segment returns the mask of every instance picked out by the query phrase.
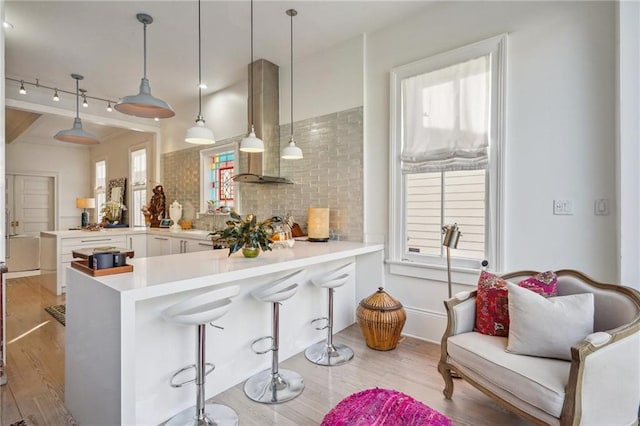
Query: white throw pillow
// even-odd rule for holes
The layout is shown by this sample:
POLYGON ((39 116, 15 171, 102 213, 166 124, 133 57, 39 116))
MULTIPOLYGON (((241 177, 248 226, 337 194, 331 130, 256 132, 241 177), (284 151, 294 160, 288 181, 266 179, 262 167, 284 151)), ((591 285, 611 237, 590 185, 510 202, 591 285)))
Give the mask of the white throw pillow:
POLYGON ((583 340, 588 335, 593 333, 594 311, 594 301, 593 294, 589 293, 546 298, 529 290, 507 282, 510 324, 509 329, 507 351, 525 355, 571 360, 571 346, 583 340))

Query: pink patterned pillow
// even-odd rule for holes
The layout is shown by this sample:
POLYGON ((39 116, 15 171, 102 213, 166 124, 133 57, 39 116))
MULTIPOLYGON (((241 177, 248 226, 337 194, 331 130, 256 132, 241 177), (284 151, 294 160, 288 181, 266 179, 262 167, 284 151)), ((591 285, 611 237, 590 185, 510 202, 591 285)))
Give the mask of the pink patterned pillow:
MULTIPOLYGON (((497 336, 507 337, 509 329, 508 298, 508 292, 505 280, 489 272, 482 271, 479 278, 477 290, 476 305, 476 321, 474 330, 482 334, 497 336)), ((556 274, 552 271, 547 271, 525 279, 518 283, 519 286, 533 291, 546 297, 555 296, 557 289, 557 279, 556 274)))
POLYGON ((557 277, 554 271, 547 271, 545 272, 541 272, 534 276, 521 281, 517 284, 521 287, 526 288, 538 294, 540 294, 546 297, 557 296, 557 277))

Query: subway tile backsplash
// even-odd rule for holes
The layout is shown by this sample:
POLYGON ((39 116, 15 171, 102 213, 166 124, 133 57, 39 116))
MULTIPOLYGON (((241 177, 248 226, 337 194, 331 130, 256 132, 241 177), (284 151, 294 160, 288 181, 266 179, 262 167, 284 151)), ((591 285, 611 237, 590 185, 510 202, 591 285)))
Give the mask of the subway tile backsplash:
MULTIPOLYGON (((238 184, 241 201, 241 213, 255 213, 261 220, 275 215, 284 216, 290 213, 306 232, 307 207, 330 207, 330 228, 334 237, 343 240, 363 240, 363 111, 362 106, 347 110, 300 121, 294 123, 294 134, 297 145, 302 149, 304 158, 300 160, 280 160, 280 175, 294 181, 293 185, 238 184)), ((176 199, 183 204, 191 202, 198 212, 200 191, 199 174, 199 153, 203 148, 198 146, 161 155, 161 181, 164 186, 167 204, 176 199)), ((290 124, 280 126, 280 149, 289 142, 290 124)), ((212 216, 204 216, 194 222, 194 228, 211 229, 212 216)), ((242 135, 231 139, 236 142, 240 141, 242 135)))

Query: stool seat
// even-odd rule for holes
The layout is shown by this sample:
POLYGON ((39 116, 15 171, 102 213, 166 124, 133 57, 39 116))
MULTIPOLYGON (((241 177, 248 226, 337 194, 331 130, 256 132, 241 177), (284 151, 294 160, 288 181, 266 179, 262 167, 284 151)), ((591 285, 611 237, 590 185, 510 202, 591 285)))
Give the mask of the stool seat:
POLYGON ((205 403, 205 377, 216 368, 205 360, 206 340, 206 325, 218 319, 227 313, 231 306, 232 302, 231 298, 239 294, 240 289, 238 285, 215 290, 190 297, 163 310, 160 315, 167 321, 175 324, 189 326, 196 326, 196 363, 178 370, 172 377, 170 385, 175 388, 179 388, 186 384, 196 382, 196 405, 186 409, 171 418, 166 424, 167 426, 186 425, 202 426, 207 425, 234 426, 238 424, 238 417, 236 412, 231 408, 225 405, 205 403), (181 383, 174 383, 175 377, 190 369, 195 369, 195 378, 181 383))
POLYGON ((321 278, 315 278, 311 280, 314 285, 321 288, 336 288, 341 286, 345 284, 349 278, 349 274, 344 274, 328 280, 321 278))
POLYGON ((304 274, 304 271, 297 271, 273 282, 258 288, 251 293, 253 297, 260 301, 273 303, 276 302, 281 302, 290 298, 296 293, 298 285, 297 281, 301 279, 304 274))
POLYGON ((325 320, 327 324, 321 327, 316 327, 316 330, 327 330, 327 339, 312 345, 305 350, 305 357, 310 361, 319 365, 330 366, 341 365, 351 360, 354 356, 353 350, 346 345, 333 343, 333 299, 335 288, 342 286, 349 280, 349 269, 354 263, 350 263, 339 267, 320 276, 316 277, 311 280, 315 286, 328 289, 328 316, 314 319, 312 325, 325 320))
POLYGON ((164 319, 168 321, 184 325, 191 325, 206 324, 215 321, 227 313, 232 303, 231 298, 239 295, 239 286, 232 286, 192 297, 177 303, 162 311, 161 314, 164 319))

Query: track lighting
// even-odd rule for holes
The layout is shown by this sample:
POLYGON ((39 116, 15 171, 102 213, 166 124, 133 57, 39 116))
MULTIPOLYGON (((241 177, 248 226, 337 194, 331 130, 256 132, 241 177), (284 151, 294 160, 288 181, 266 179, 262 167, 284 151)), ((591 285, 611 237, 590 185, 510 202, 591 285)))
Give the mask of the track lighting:
MULTIPOLYGON (((19 93, 25 95, 27 92, 25 86, 32 86, 41 89, 45 89, 53 91, 53 95, 52 100, 56 102, 60 101, 60 93, 64 93, 76 96, 76 92, 64 90, 57 87, 52 87, 41 84, 37 78, 35 82, 31 82, 23 80, 6 77, 5 80, 14 82, 20 84, 19 89, 19 93)), ((107 111, 112 112, 112 105, 116 101, 87 95, 85 89, 78 89, 83 99, 83 106, 88 107, 88 99, 105 102, 107 103, 107 111)))
POLYGON ((88 103, 87 101, 86 94, 86 90, 82 89, 79 89, 82 94, 83 98, 83 101, 82 106, 86 108, 90 105, 88 103))

